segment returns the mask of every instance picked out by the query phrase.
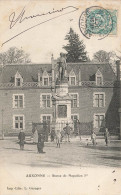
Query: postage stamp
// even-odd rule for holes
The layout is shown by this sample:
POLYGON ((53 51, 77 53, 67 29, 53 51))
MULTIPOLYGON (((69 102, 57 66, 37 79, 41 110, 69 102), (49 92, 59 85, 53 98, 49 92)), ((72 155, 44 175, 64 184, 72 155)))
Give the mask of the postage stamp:
POLYGON ((83 11, 79 19, 79 27, 81 32, 85 37, 89 39, 93 36, 98 36, 98 39, 102 39, 109 35, 116 35, 117 31, 117 10, 108 10, 98 6, 88 7, 84 12, 83 11))

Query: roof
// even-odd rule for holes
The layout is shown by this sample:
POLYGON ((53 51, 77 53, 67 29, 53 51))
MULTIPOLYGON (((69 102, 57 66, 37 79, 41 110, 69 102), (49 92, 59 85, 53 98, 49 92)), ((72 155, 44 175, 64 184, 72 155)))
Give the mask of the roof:
POLYGON ((82 63, 84 64, 80 63, 69 63, 68 66, 67 70, 69 73, 72 69, 72 67, 76 75, 80 74, 79 73, 79 68, 81 72, 81 80, 84 81, 92 81, 94 80, 94 76, 99 69, 102 74, 103 76, 103 78, 106 82, 107 81, 112 81, 116 80, 116 76, 113 71, 110 65, 111 64, 106 63, 108 64, 104 63, 101 64, 97 63, 98 64, 94 63, 93 64, 91 63, 84 63, 86 64, 82 63))
POLYGON ((24 65, 6 65, 3 69, 2 77, 3 77, 2 81, 3 83, 7 83, 12 82, 13 79, 17 71, 18 71, 23 78, 23 81, 26 82, 32 82, 37 81, 37 78, 38 72, 42 73, 45 69, 49 74, 51 71, 51 66, 52 68, 51 64, 28 64, 24 65))
MULTIPOLYGON (((13 82, 14 77, 17 71, 18 71, 23 78, 23 81, 26 82, 37 82, 37 78, 38 72, 39 72, 41 76, 44 70, 45 70, 49 73, 47 74, 51 74, 52 69, 52 65, 50 64, 27 64, 23 65, 5 65, 7 66, 3 67, 2 74, 2 78, 3 76, 2 82, 5 83, 13 82)), ((78 78, 79 72, 80 69, 81 73, 81 80, 84 81, 92 81, 94 80, 94 76, 99 69, 101 72, 105 81, 112 81, 116 80, 116 76, 113 71, 109 63, 90 63, 92 62, 87 63, 83 62, 85 63, 68 63, 67 66, 67 73, 71 73, 69 72, 73 69, 74 72, 77 76, 78 78)), ((54 71, 57 71, 57 67, 56 70, 54 71)), ((0 81, 1 83, 1 78, 0 81)))

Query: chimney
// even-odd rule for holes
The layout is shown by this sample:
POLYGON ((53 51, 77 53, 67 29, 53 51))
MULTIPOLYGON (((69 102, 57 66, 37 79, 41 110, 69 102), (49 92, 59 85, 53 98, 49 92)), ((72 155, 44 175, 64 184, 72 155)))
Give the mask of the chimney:
POLYGON ((52 53, 51 59, 52 69, 54 69, 54 58, 52 53))

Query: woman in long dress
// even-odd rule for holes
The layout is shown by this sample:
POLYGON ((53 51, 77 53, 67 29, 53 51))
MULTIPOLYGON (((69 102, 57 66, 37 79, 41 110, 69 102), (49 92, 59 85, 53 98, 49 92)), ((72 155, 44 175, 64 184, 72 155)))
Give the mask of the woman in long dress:
POLYGON ((33 143, 38 143, 38 132, 36 127, 33 135, 33 143))

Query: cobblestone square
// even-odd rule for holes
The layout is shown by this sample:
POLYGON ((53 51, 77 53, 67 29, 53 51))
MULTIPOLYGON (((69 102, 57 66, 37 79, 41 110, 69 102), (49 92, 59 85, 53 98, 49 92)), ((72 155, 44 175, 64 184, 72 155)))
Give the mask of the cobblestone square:
POLYGON ((28 140, 26 144, 25 143, 24 151, 19 150, 19 145, 17 142, 17 138, 5 138, 5 140, 0 140, 1 147, 0 151, 1 159, 5 163, 13 165, 17 164, 24 167, 24 166, 33 167, 52 167, 56 168, 67 167, 71 166, 72 167, 121 167, 121 142, 117 140, 112 140, 107 148, 105 145, 104 139, 101 139, 97 140, 97 145, 94 147, 90 141, 88 147, 87 144, 86 139, 82 139, 81 143, 78 139, 74 139, 69 143, 64 141, 61 145, 60 149, 56 147, 56 142, 45 142, 44 153, 42 154, 38 154, 37 151, 37 146, 30 142, 28 140))
POLYGON ((73 138, 70 143, 64 141, 59 149, 56 146, 56 142, 45 142, 44 153, 40 154, 37 153, 37 145, 32 143, 27 137, 26 139, 26 143, 23 151, 19 149, 17 137, 7 138, 5 136, 5 140, 0 140, 1 147, 0 148, 0 165, 1 163, 0 169, 1 177, 3 178, 1 183, 2 195, 8 195, 6 194, 15 195, 38 195, 42 194, 51 195, 62 194, 71 194, 69 195, 78 194, 83 194, 88 195, 92 194, 101 195, 108 195, 110 190, 110 195, 114 195, 119 194, 120 190, 121 190, 120 186, 121 177, 120 173, 121 161, 121 142, 117 140, 112 140, 107 148, 105 145, 104 139, 97 139, 97 145, 93 146, 89 139, 88 146, 87 145, 87 139, 82 139, 80 143, 79 138, 73 138))

